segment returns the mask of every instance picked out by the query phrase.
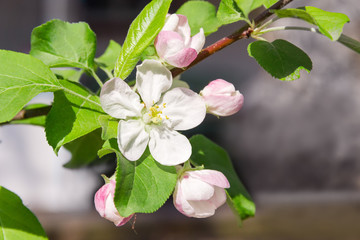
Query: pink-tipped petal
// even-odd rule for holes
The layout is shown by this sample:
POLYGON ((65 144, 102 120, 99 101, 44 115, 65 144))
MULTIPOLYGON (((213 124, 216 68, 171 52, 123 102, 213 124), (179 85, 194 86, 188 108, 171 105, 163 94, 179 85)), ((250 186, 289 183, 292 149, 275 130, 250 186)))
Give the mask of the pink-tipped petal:
POLYGON ((158 54, 160 58, 166 58, 167 56, 171 56, 182 50, 184 47, 183 39, 179 33, 171 31, 161 31, 158 35, 155 40, 154 45, 158 54))
POLYGON ((181 68, 189 66, 196 58, 197 57, 197 53, 195 49, 191 48, 184 48, 176 53, 176 54, 169 56, 168 56, 164 59, 170 64, 176 67, 181 68))
POLYGON ((207 111, 212 114, 219 116, 229 116, 237 112, 241 109, 243 105, 244 99, 243 95, 238 91, 236 91, 234 85, 222 79, 218 79, 211 82, 201 91, 201 95, 205 101, 207 106, 207 111))
POLYGON ((175 187, 173 199, 174 205, 177 210, 183 214, 191 218, 194 213, 195 212, 193 208, 187 201, 184 197, 183 195, 181 183, 181 181, 180 179, 177 183, 176 187, 175 187))
POLYGON ((223 173, 215 170, 211 170, 203 169, 205 170, 189 171, 187 174, 191 177, 197 179, 198 179, 212 185, 222 188, 228 188, 231 186, 230 185, 227 179, 223 173))

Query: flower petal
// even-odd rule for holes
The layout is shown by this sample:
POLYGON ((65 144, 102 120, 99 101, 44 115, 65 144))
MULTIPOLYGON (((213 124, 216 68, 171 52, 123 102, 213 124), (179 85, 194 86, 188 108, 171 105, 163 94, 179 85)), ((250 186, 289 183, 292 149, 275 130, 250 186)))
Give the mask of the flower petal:
POLYGON ((95 207, 99 214, 103 217, 105 216, 106 202, 106 201, 110 194, 114 192, 115 191, 111 189, 116 187, 115 186, 115 184, 113 187, 111 182, 107 184, 104 184, 96 193, 94 199, 95 207))
POLYGON ((104 111, 110 115, 115 118, 121 119, 125 119, 127 117, 132 117, 141 116, 141 111, 144 106, 140 103, 140 99, 138 95, 128 86, 129 85, 119 78, 113 78, 105 83, 101 90, 100 99, 101 105, 104 111))
POLYGON ((206 106, 204 100, 196 93, 189 89, 183 88, 175 88, 165 93, 159 104, 160 105, 166 104, 166 106, 163 110, 163 114, 169 118, 171 123, 171 127, 177 130, 187 130, 195 127, 201 123, 204 119, 206 114, 206 106))
POLYGON ((181 68, 186 67, 192 63, 195 59, 197 57, 197 53, 195 49, 191 48, 183 48, 183 49, 179 51, 175 54, 170 56, 165 56, 165 59, 167 63, 176 67, 181 68))
POLYGON ((188 139, 183 135, 173 130, 171 130, 164 126, 153 126, 150 132, 150 137, 149 146, 150 152, 156 161, 163 165, 171 166, 176 165, 183 163, 189 159, 191 155, 191 145, 188 139))
POLYGON ((191 30, 188 21, 187 17, 183 15, 179 14, 177 14, 179 21, 176 29, 174 30, 177 32, 182 36, 185 46, 186 46, 190 43, 191 35, 191 30))
POLYGON ((214 188, 215 192, 213 196, 210 200, 211 203, 217 208, 223 205, 226 201, 226 193, 224 189, 223 188, 214 186, 214 188))
POLYGON ((208 200, 212 198, 214 194, 214 187, 207 183, 198 179, 190 177, 186 175, 185 175, 181 181, 182 189, 183 194, 185 199, 188 201, 201 201, 208 200))
POLYGON ((145 131, 144 124, 141 120, 136 120, 131 119, 126 121, 122 119, 119 123, 118 128, 118 138, 117 140, 120 152, 130 161, 136 161, 141 157, 145 150, 149 140, 149 134, 145 131))
POLYGON ((189 217, 191 217, 194 212, 195 212, 191 205, 190 205, 184 197, 182 190, 181 183, 182 182, 178 181, 176 186, 174 192, 173 200, 175 208, 180 212, 185 215, 189 217))
POLYGON ((168 56, 174 55, 182 49, 184 48, 184 45, 182 37, 178 33, 170 31, 161 31, 157 36, 155 40, 154 45, 158 54, 161 58, 165 58, 168 56))
POLYGON ((179 18, 177 14, 172 14, 167 16, 166 21, 164 25, 164 26, 161 31, 175 31, 176 28, 179 22, 179 18))
POLYGON ((146 105, 148 109, 155 103, 159 100, 162 93, 170 88, 172 84, 172 76, 170 71, 158 61, 154 60, 150 60, 146 59, 142 64, 137 66, 136 83, 136 87, 138 90, 142 99, 146 105))
POLYGON ((203 28, 200 28, 200 32, 193 36, 191 40, 190 47, 196 50, 197 53, 199 53, 202 49, 205 43, 205 37, 203 28))
POLYGON ((192 178, 195 178, 205 182, 212 185, 223 188, 228 188, 231 186, 230 185, 227 179, 223 173, 219 171, 213 170, 203 169, 205 170, 190 171, 186 173, 192 178))
POLYGON ((209 201, 189 201, 189 204, 194 208, 195 212, 192 217, 200 218, 204 218, 212 216, 216 213, 215 212, 216 207, 209 201))

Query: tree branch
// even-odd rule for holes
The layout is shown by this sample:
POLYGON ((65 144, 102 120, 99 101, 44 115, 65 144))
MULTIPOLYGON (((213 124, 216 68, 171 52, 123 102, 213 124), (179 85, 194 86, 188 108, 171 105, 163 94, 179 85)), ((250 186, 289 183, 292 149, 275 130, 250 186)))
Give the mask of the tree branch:
MULTIPOLYGON (((230 45, 236 41, 245 38, 249 38, 253 30, 249 24, 245 24, 241 28, 232 34, 228 36, 223 38, 211 45, 205 48, 199 53, 197 57, 188 67, 182 68, 175 68, 171 70, 173 77, 175 77, 198 63, 218 51, 230 45)), ((255 26, 259 24, 265 20, 273 14, 270 10, 280 9, 288 4, 294 0, 280 0, 275 4, 268 9, 264 11, 254 18, 255 26)))
POLYGON ((47 115, 49 112, 51 108, 51 106, 45 106, 38 108, 24 110, 26 109, 24 109, 17 113, 14 118, 10 121, 8 122, 0 123, 0 126, 3 125, 9 124, 11 121, 27 119, 40 116, 47 115))

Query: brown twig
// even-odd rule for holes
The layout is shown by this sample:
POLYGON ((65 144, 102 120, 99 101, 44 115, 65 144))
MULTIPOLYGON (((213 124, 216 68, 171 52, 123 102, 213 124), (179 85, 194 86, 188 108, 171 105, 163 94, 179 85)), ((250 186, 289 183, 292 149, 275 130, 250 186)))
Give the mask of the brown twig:
MULTIPOLYGON (((17 113, 13 119, 9 122, 13 121, 27 119, 40 116, 47 115, 51 108, 51 106, 45 106, 43 107, 31 109, 24 109, 17 113)), ((3 122, 5 123, 0 123, 0 126, 3 125, 10 123, 8 122, 3 122)))
MULTIPOLYGON (((245 24, 241 28, 232 34, 228 36, 223 38, 211 45, 207 47, 200 52, 197 57, 188 67, 182 68, 175 68, 171 70, 173 77, 174 77, 180 74, 216 52, 230 45, 236 41, 245 38, 249 38, 253 30, 249 24, 245 24)), ((267 19, 267 18, 273 14, 270 10, 280 9, 288 4, 294 0, 280 0, 275 4, 268 9, 264 11, 254 18, 254 22, 255 26, 267 19)))

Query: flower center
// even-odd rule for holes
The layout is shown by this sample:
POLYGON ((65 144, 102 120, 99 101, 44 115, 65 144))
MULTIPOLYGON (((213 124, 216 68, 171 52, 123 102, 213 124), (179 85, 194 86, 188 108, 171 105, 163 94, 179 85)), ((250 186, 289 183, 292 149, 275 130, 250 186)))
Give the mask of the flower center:
POLYGON ((168 116, 164 115, 163 114, 162 110, 166 108, 166 103, 164 103, 160 106, 156 104, 151 107, 150 108, 148 112, 146 113, 145 114, 144 118, 145 122, 150 123, 158 124, 162 123, 164 119, 168 120, 169 119, 168 116))

